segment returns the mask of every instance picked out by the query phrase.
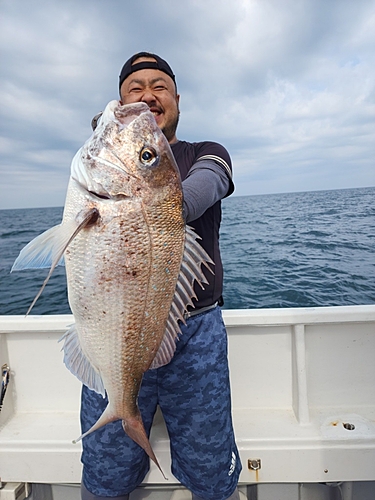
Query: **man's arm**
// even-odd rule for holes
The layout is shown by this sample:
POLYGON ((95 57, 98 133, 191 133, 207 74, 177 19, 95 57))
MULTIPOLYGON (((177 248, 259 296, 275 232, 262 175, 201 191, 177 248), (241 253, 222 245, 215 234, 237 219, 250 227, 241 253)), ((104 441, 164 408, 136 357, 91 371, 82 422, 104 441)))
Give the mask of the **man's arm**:
POLYGON ((225 169, 214 160, 198 160, 192 167, 182 184, 184 199, 184 217, 187 223, 193 221, 200 217, 204 212, 218 201, 227 196, 231 188, 232 184, 225 169))

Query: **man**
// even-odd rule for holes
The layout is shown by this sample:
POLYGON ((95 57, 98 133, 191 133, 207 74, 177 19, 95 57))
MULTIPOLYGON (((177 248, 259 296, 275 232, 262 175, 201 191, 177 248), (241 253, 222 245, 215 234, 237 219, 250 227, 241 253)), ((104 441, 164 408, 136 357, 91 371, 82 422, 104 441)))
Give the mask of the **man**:
MULTIPOLYGON (((119 91, 122 104, 146 102, 170 145, 181 174, 184 199, 184 215, 187 223, 193 227, 202 239, 201 243, 215 263, 215 276, 208 275, 209 284, 204 289, 196 288, 197 299, 186 324, 181 327, 182 334, 177 346, 175 355, 168 365, 145 373, 139 395, 138 403, 146 431, 150 431, 154 414, 159 404, 167 426, 171 445, 172 471, 176 478, 192 492, 194 500, 235 500, 240 497, 236 488, 241 467, 232 427, 229 376, 227 358, 227 336, 221 315, 223 274, 218 242, 221 217, 220 200, 232 193, 234 189, 231 177, 231 160, 226 150, 219 144, 210 142, 192 143, 177 140, 176 133, 179 117, 179 96, 174 75, 168 63, 155 54, 141 52, 130 58, 124 65, 120 74, 119 91)), ((143 480, 149 469, 149 460, 145 452, 124 433, 121 422, 117 420, 83 439, 83 458, 82 500, 94 500, 112 498, 127 500, 130 494, 143 480)), ((81 414, 82 431, 86 432, 102 413, 108 402, 100 396, 83 386, 81 414)))

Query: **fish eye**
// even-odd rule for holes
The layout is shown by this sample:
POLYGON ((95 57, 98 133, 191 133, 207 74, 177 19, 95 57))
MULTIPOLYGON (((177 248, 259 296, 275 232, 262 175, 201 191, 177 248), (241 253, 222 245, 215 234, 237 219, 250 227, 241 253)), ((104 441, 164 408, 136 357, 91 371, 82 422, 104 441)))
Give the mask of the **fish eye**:
POLYGON ((143 165, 148 166, 152 166, 157 162, 158 158, 156 151, 151 148, 147 147, 146 147, 141 150, 140 155, 140 160, 143 165))

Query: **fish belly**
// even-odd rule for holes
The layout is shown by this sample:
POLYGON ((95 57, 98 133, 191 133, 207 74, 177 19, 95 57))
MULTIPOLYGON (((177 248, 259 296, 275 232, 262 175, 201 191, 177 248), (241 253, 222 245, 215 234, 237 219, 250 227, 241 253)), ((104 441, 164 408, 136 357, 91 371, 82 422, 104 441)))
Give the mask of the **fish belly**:
POLYGON ((182 218, 171 226, 171 221, 156 215, 158 211, 152 210, 147 213, 141 203, 120 202, 99 207, 100 219, 92 226, 82 230, 69 247, 66 256, 69 302, 75 318, 77 332, 82 349, 92 365, 100 374, 116 417, 124 419, 136 411, 136 401, 142 376, 149 367, 162 341, 180 269, 184 243, 184 230, 182 218))

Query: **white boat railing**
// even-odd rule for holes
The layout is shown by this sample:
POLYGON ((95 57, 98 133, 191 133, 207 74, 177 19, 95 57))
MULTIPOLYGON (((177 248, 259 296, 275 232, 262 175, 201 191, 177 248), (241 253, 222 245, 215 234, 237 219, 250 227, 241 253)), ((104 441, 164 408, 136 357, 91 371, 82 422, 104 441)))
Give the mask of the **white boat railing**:
MULTIPOLYGON (((375 480, 375 305, 296 309, 223 310, 228 331, 234 425, 243 466, 241 483, 283 483, 375 480)), ((63 365, 61 348, 57 341, 73 321, 72 315, 54 316, 0 316, 0 366, 6 363, 10 366, 10 380, 0 418, 0 476, 3 481, 57 483, 76 483, 81 480, 80 446, 71 443, 80 434, 79 423, 80 384, 63 365)), ((156 415, 151 437, 155 452, 171 483, 175 481, 170 473, 169 444, 161 414, 156 415)), ((159 471, 153 466, 147 478, 147 483, 160 484, 164 481, 159 471)))

